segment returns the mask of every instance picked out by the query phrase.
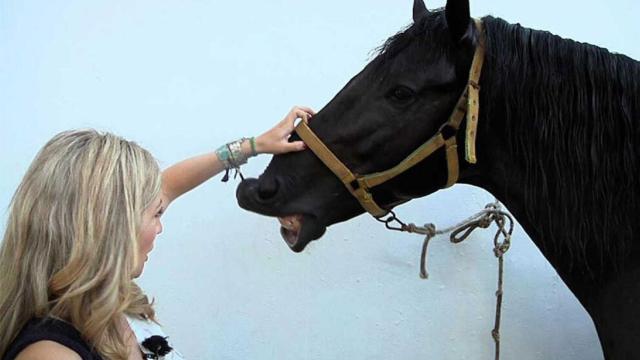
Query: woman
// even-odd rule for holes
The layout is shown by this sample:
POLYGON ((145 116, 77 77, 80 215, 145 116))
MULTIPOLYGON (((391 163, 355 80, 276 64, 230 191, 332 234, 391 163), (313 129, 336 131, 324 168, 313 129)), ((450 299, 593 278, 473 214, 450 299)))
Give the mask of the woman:
POLYGON ((141 334, 154 326, 155 316, 152 304, 133 280, 142 274, 147 255, 153 247, 155 238, 162 230, 160 217, 172 201, 223 170, 237 169, 251 156, 261 153, 277 154, 305 149, 303 142, 288 142, 296 119, 310 117, 314 111, 304 107, 294 107, 280 123, 257 138, 243 139, 222 146, 214 152, 182 161, 161 172, 151 154, 137 145, 111 134, 102 134, 95 131, 75 131, 59 133, 41 149, 25 175, 13 198, 0 253, 0 356, 3 360, 74 360, 163 358, 171 349, 161 335, 150 340, 161 340, 141 343, 141 334))

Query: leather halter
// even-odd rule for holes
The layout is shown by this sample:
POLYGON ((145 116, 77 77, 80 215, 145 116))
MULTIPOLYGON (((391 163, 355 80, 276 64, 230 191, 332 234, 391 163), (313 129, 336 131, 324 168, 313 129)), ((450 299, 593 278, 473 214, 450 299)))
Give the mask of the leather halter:
POLYGON ((479 35, 479 42, 476 47, 467 84, 447 122, 441 126, 437 133, 415 150, 397 165, 387 170, 366 175, 358 175, 351 172, 326 146, 309 127, 307 119, 300 121, 295 130, 305 143, 324 164, 342 181, 352 195, 356 197, 364 209, 376 218, 384 217, 389 211, 380 207, 373 198, 370 189, 383 183, 399 175, 417 164, 432 154, 441 147, 445 148, 448 176, 445 188, 451 186, 458 181, 459 169, 456 136, 461 123, 466 113, 465 156, 466 161, 472 164, 476 164, 475 144, 479 107, 479 81, 485 53, 483 28, 481 20, 474 19, 479 35))

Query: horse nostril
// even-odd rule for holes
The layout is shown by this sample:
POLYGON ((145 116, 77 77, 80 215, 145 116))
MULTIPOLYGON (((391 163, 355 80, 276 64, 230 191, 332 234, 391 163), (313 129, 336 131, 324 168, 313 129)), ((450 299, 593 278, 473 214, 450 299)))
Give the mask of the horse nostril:
POLYGON ((268 200, 274 197, 279 189, 279 185, 277 179, 272 177, 268 177, 270 178, 260 179, 258 187, 258 195, 261 200, 268 200))

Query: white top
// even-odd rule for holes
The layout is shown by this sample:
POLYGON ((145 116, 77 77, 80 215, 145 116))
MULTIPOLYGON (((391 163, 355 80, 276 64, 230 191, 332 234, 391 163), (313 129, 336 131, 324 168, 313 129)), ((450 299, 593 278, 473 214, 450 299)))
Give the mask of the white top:
POLYGON ((140 344, 140 348, 145 355, 151 355, 146 357, 146 359, 171 360, 185 360, 181 353, 174 348, 169 353, 164 356, 161 356, 157 358, 153 357, 153 353, 147 349, 141 343, 152 336, 160 336, 166 339, 170 346, 172 347, 170 339, 168 339, 161 327, 155 322, 127 316, 127 319, 130 326, 136 337, 138 344, 140 344))

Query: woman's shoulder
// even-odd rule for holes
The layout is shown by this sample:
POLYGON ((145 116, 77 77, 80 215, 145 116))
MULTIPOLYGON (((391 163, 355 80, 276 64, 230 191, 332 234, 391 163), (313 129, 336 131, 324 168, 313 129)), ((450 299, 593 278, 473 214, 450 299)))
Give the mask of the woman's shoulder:
POLYGON ((79 354, 71 349, 57 342, 48 340, 42 340, 31 344, 24 348, 17 356, 14 360, 82 360, 79 354))
POLYGON ((3 360, 56 359, 64 360, 71 359, 76 360, 80 359, 85 360, 102 360, 84 340, 78 330, 68 323, 58 319, 50 318, 40 319, 36 318, 29 321, 22 329, 4 355, 3 360), (44 354, 44 358, 39 356, 44 354))

